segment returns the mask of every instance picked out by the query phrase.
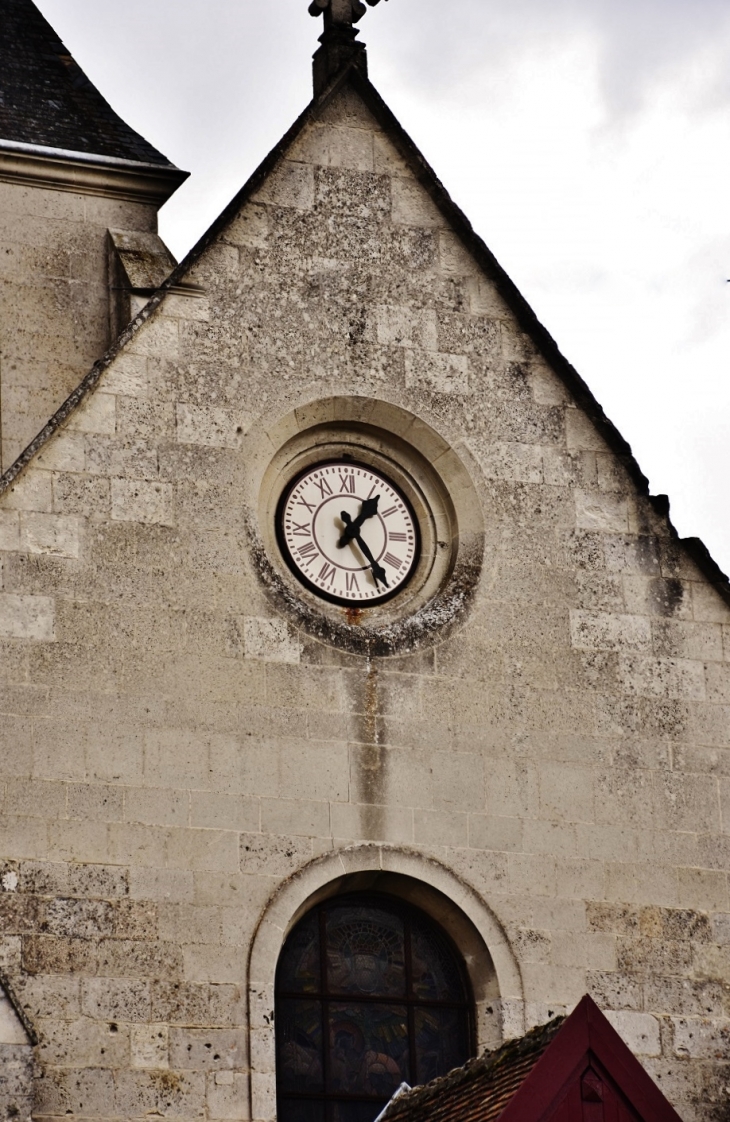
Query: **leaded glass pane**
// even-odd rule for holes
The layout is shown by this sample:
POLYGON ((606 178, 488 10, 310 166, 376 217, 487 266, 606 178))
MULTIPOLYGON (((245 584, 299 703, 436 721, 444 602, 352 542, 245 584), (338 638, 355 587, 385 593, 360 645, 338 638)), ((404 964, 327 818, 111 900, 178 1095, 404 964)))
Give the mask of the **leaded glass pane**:
POLYGON ((282 1000, 278 1001, 276 1018, 277 1058, 277 1071, 280 1089, 284 1092, 309 1092, 324 1091, 322 1044, 322 1009, 320 1001, 282 1000))
POLYGON ((451 948, 441 934, 433 926, 414 921, 411 932, 412 978, 413 995, 421 1000, 432 1001, 450 1001, 463 1002, 465 998, 463 982, 451 948))
POLYGON ((319 917, 315 911, 300 922, 288 938, 280 960, 277 978, 277 987, 279 992, 300 993, 310 993, 317 992, 321 989, 320 965, 319 917))
POLYGON ((469 1053, 464 1014, 460 1011, 437 1006, 414 1009, 416 1069, 416 1082, 420 1085, 445 1074, 454 1068, 463 1064, 469 1053))
POLYGON ((340 897, 315 908, 292 932, 282 953, 277 976, 276 1025, 279 1122, 372 1122, 402 1081, 423 1084, 466 1061, 470 1053, 470 1020, 469 999, 460 961, 444 932, 414 908, 383 896, 340 897), (320 975, 323 956, 325 976, 320 975))
POLYGON ((333 1003, 329 1009, 330 1073, 332 1091, 388 1099, 401 1083, 409 1078, 409 1058, 407 1012, 404 1006, 369 1003, 357 1004, 343 1004, 333 1003))
POLYGON ((399 916, 381 908, 349 906, 334 906, 327 916, 327 955, 328 991, 334 994, 357 994, 382 997, 403 997, 406 991, 403 921, 399 916))
POLYGON ((333 1122, 373 1122, 385 1106, 390 1096, 380 1102, 342 1102, 334 1101, 333 1106, 333 1122))
MULTIPOLYGON (((325 1122, 326 1114, 326 1104, 324 1100, 299 1100, 282 1098, 280 1102, 278 1111, 281 1122, 325 1122)), ((370 1122, 374 1122, 371 1117, 370 1122)))

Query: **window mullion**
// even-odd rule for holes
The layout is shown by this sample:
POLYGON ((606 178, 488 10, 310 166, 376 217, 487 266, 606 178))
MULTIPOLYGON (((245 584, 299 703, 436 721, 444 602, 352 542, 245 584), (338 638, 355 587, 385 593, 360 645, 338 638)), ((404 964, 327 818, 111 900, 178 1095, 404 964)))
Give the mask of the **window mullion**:
POLYGON ((322 996, 320 1003, 320 1010, 322 1030, 322 1046, 323 1086, 325 1098, 325 1122, 333 1122, 333 1103, 331 1097, 330 1075, 331 1071, 330 1054, 329 1011, 329 1003, 327 999, 329 991, 327 971, 327 933, 326 910, 322 908, 319 914, 320 972, 320 989, 322 996))
POLYGON ((411 929, 410 916, 404 916, 404 944, 407 1004, 409 1066, 409 1084, 414 1087, 417 1083, 416 1046, 415 1018, 413 998, 414 994, 412 980, 412 962, 411 929))

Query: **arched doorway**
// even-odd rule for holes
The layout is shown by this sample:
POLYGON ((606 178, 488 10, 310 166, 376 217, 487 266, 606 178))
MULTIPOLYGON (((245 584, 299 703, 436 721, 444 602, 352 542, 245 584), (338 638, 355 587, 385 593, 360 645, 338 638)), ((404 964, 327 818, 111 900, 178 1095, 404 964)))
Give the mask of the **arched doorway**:
POLYGON ((383 893, 361 892, 333 897, 314 907, 292 930, 281 952, 277 974, 275 1016, 277 1047, 277 1116, 280 1122, 371 1122, 402 1083, 423 1084, 464 1063, 475 1052, 474 1003, 463 959, 445 931, 419 908, 383 893))

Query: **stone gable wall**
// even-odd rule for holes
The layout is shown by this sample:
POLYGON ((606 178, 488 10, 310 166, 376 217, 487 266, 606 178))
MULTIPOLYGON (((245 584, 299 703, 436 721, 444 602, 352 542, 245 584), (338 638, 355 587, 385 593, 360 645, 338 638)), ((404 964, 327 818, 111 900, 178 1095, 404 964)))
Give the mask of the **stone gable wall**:
POLYGON ((730 903, 727 884, 730 783, 730 614, 526 338, 362 103, 345 90, 324 112, 187 278, 206 295, 169 296, 113 363, 97 388, 0 500, 0 734, 2 769, 0 956, 41 1037, 37 1117, 240 1119, 249 1117, 249 1069, 254 1069, 254 1118, 272 1117, 271 1033, 247 1048, 249 948, 268 899, 312 859, 365 842, 381 843, 437 861, 487 902, 519 965, 528 1024, 546 1019, 592 992, 688 1122, 726 1118, 730 903), (258 485, 283 417, 300 426, 325 403, 348 395, 379 400, 426 422, 462 458, 478 492, 486 532, 483 571, 465 619, 442 639, 393 658, 372 660, 318 640, 267 588, 250 532, 258 485))

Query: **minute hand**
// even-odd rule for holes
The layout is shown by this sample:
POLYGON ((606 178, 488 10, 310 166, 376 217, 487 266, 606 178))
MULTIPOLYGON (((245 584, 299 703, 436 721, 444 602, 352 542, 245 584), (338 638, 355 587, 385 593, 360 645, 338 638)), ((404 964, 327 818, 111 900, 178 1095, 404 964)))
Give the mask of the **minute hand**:
POLYGON ((368 546, 362 538, 358 530, 354 535, 354 539, 358 544, 363 554, 370 564, 373 576, 377 585, 380 581, 387 589, 388 585, 386 572, 377 562, 368 546))

